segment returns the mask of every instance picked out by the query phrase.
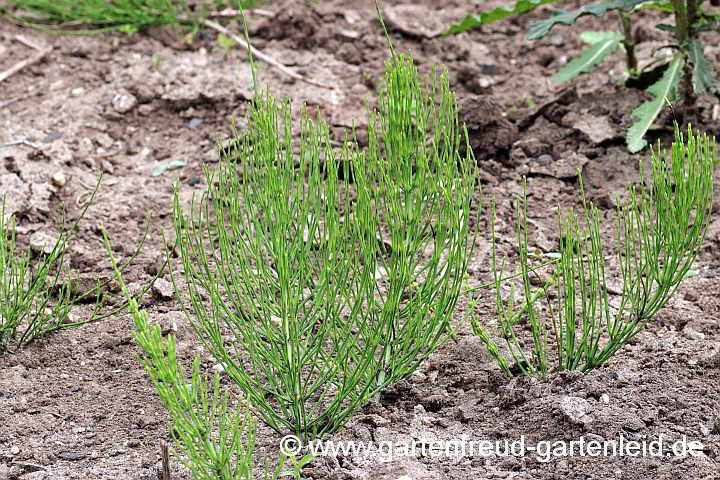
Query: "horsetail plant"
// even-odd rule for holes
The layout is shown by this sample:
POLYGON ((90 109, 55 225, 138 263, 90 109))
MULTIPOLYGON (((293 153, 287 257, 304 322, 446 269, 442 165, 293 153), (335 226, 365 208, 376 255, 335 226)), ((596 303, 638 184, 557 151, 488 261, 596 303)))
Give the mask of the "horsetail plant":
POLYGON ((259 2, 255 0, 236 1, 232 0, 197 0, 190 2, 186 0, 84 0, 80 2, 73 0, 8 0, 0 3, 0 14, 4 14, 23 25, 55 33, 76 34, 92 34, 113 31, 118 31, 130 34, 147 27, 165 25, 185 25, 191 27, 191 36, 195 35, 209 13, 226 8, 249 8, 259 2))
POLYGON ((589 371, 602 365, 640 331, 667 302, 687 275, 703 243, 712 208, 712 169, 718 160, 715 141, 704 135, 694 135, 689 126, 687 145, 676 123, 674 140, 669 154, 658 146, 652 153, 652 187, 630 186, 628 198, 618 207, 616 232, 619 268, 623 279, 622 294, 611 301, 606 280, 604 250, 600 233, 600 218, 593 204, 586 201, 580 178, 583 211, 580 216, 570 210, 565 218, 558 217, 561 241, 559 257, 549 278, 543 280, 536 266, 530 265, 527 229, 527 195, 516 200, 516 227, 520 256, 524 300, 516 309, 514 288, 506 301, 502 296, 503 265, 497 267, 495 233, 495 210, 493 205, 493 269, 495 280, 499 335, 504 341, 511 358, 506 357, 490 331, 476 319, 472 319, 473 331, 484 341, 506 374, 544 375, 561 370, 589 371), (539 278, 540 287, 533 288, 533 277, 539 278), (556 301, 551 300, 553 287, 556 301))
POLYGON ((25 252, 19 251, 16 241, 15 215, 5 215, 5 202, 3 198, 0 216, 0 353, 28 345, 39 338, 63 327, 69 315, 72 304, 69 297, 68 287, 57 289, 57 301, 53 302, 52 290, 58 283, 64 256, 68 234, 62 234, 53 245, 48 245, 50 252, 42 252, 43 257, 33 269, 32 252, 29 246, 25 252))
MULTIPOLYGON (((244 398, 234 398, 230 391, 221 387, 220 374, 216 371, 211 380, 201 373, 200 355, 196 356, 192 364, 190 382, 186 380, 185 373, 177 358, 176 338, 170 334, 165 341, 159 324, 150 325, 147 311, 139 308, 138 299, 131 296, 116 262, 107 234, 103 229, 104 244, 111 260, 114 272, 128 303, 129 311, 134 321, 133 335, 142 352, 138 357, 155 388, 158 395, 169 411, 171 418, 170 432, 177 450, 172 451, 174 455, 190 471, 196 480, 253 480, 253 454, 255 443, 256 423, 244 398), (232 408, 231 399, 237 404, 232 408)), ((292 475, 297 479, 301 478, 299 472, 283 472, 286 457, 281 456, 272 476, 265 461, 264 480, 274 480, 292 475)), ((301 462, 307 462, 310 457, 305 457, 301 462)))
POLYGON ((457 120, 455 96, 450 90, 447 72, 421 81, 411 57, 397 56, 390 46, 391 56, 386 65, 386 88, 377 111, 368 109, 369 146, 363 153, 351 135, 334 150, 325 121, 311 120, 306 108, 299 109, 299 134, 294 142, 291 104, 265 92, 251 103, 247 130, 234 145, 232 156, 224 154, 218 171, 206 170, 209 189, 185 211, 176 192, 173 205, 176 236, 190 299, 189 319, 208 348, 269 426, 279 432, 291 431, 305 442, 339 429, 359 407, 392 383, 409 376, 454 330, 453 312, 471 253, 469 217, 475 182, 474 159, 457 120), (468 154, 461 157, 461 145, 468 154))
MULTIPOLYGON (((127 306, 122 305, 101 313, 105 297, 103 290, 110 281, 102 282, 98 281, 94 287, 82 292, 77 291, 77 274, 70 269, 66 261, 66 251, 73 234, 92 202, 102 179, 99 178, 90 198, 76 220, 66 229, 64 225, 54 243, 44 245, 41 252, 34 254, 31 247, 23 249, 17 245, 15 215, 5 214, 5 197, 0 202, 0 354, 20 349, 47 335, 60 330, 72 328, 103 319, 115 314, 127 306), (94 298, 96 306, 85 319, 74 319, 71 314, 73 306, 94 298)), ((120 269, 125 270, 142 248, 148 231, 146 228, 138 247, 120 269)), ((144 288, 143 293, 152 287, 152 282, 144 288)))

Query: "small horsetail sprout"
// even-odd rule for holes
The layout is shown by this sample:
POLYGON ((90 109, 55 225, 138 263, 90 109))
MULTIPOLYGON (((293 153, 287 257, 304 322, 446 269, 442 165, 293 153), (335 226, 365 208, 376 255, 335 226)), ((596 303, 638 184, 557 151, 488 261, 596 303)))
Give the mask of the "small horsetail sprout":
POLYGON ((495 219, 493 205, 493 269, 496 281, 496 300, 500 333, 515 364, 514 368, 486 329, 477 319, 473 319, 473 330, 485 343, 504 371, 511 376, 515 368, 524 375, 544 375, 559 370, 589 371, 602 365, 645 326, 666 303, 687 275, 702 245, 710 219, 712 204, 712 168, 718 162, 715 142, 704 135, 694 135, 689 126, 687 144, 676 123, 674 140, 670 153, 658 148, 652 152, 652 188, 630 187, 627 200, 618 207, 617 238, 619 265, 623 280, 622 293, 616 303, 610 301, 606 279, 604 254, 600 231, 600 221, 597 209, 587 200, 580 180, 584 211, 580 217, 571 211, 559 222, 562 241, 560 254, 551 277, 539 288, 532 289, 531 279, 539 268, 529 264, 527 225, 527 195, 517 201, 517 234, 522 272, 524 300, 519 310, 514 307, 514 290, 506 302, 501 294, 502 266, 498 268, 496 260, 495 219), (531 352, 526 351, 523 347, 524 336, 531 337, 531 352), (546 321, 541 320, 542 299, 547 300, 546 321), (549 291, 554 286, 558 290, 554 306, 549 291), (582 218, 585 230, 579 225, 582 218))

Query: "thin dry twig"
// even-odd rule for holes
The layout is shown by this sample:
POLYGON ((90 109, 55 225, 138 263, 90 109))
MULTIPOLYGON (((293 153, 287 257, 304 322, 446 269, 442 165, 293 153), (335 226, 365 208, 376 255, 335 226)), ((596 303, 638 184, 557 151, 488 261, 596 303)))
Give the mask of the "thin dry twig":
POLYGON ((14 74, 31 65, 39 61, 54 48, 52 46, 42 47, 27 39, 21 35, 16 35, 14 39, 38 51, 37 53, 17 63, 3 72, 0 72, 0 83, 14 74))
POLYGON ((38 51, 42 51, 46 48, 39 45, 28 39, 22 35, 15 35, 15 40, 25 45, 38 51))
POLYGON ((46 49, 38 52, 32 56, 28 58, 17 63, 8 69, 3 72, 0 72, 0 82, 2 82, 14 74, 20 71, 28 66, 33 64, 39 61, 48 53, 52 50, 51 46, 46 49))
POLYGON ((0 142, 0 148, 1 148, 18 145, 24 145, 34 149, 41 149, 39 148, 41 147, 36 144, 26 140, 18 140, 16 141, 5 142, 5 143, 0 142))
MULTIPOLYGON (((220 11, 212 12, 208 14, 208 18, 217 18, 238 17, 242 16, 243 11, 227 8, 220 11)), ((250 15, 255 15, 267 17, 272 17, 276 13, 268 10, 260 9, 252 9, 244 12, 250 15)))
POLYGON ((323 88, 329 89, 333 89, 333 87, 310 79, 297 73, 276 60, 253 47, 248 45, 244 39, 237 35, 231 32, 226 28, 219 24, 211 20, 204 20, 202 23, 206 26, 226 35, 245 49, 249 49, 254 56, 267 63, 275 67, 290 77, 303 82, 323 88))
POLYGON ((21 100, 23 98, 21 97, 14 97, 10 99, 2 102, 0 102, 0 110, 1 110, 6 107, 21 100))
POLYGON ((162 471, 158 471, 158 480, 171 480, 169 461, 169 457, 168 446, 164 441, 161 446, 162 464, 162 471))

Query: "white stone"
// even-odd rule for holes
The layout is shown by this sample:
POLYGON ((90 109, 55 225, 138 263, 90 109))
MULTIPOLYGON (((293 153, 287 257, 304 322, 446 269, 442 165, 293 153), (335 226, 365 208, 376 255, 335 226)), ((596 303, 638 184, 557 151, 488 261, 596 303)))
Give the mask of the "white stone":
POLYGON ((571 423, 584 425, 592 422, 593 418, 590 413, 592 409, 588 401, 580 397, 570 396, 564 396, 560 402, 560 410, 571 423))
POLYGON ((61 188, 66 184, 66 178, 63 172, 59 171, 54 174, 53 173, 52 180, 53 184, 61 188))

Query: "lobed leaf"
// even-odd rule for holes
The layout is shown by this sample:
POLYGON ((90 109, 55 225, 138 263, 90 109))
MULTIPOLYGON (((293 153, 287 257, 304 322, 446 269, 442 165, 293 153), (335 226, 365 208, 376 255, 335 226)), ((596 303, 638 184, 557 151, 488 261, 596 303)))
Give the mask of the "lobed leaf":
POLYGON ((647 0, 613 0, 598 2, 585 6, 574 12, 560 9, 555 11, 549 19, 536 22, 530 25, 528 39, 533 40, 541 38, 549 34, 553 27, 557 24, 573 25, 580 17, 587 15, 592 15, 599 18, 609 11, 614 10, 620 10, 631 11, 636 7, 645 2, 647 0))
POLYGON ((696 93, 711 93, 716 91, 715 80, 712 73, 712 64, 704 55, 704 44, 699 40, 691 40, 688 45, 688 55, 693 64, 693 85, 696 93))
POLYGON ((597 33, 607 33, 604 39, 593 44, 578 57, 570 62, 553 77, 554 82, 564 82, 576 77, 582 73, 588 72, 596 65, 600 63, 620 46, 625 37, 621 34, 616 32, 594 32, 597 33))
POLYGON ((542 5, 556 2, 560 0, 517 0, 514 8, 504 6, 496 7, 495 9, 477 14, 468 14, 463 21, 451 26, 445 35, 455 34, 483 25, 495 22, 513 15, 517 15, 527 13, 542 5))
POLYGON ((629 150, 633 153, 640 151, 646 144, 644 137, 652 125, 654 121, 666 105, 666 101, 673 100, 675 96, 675 90, 678 83, 683 74, 684 59, 682 54, 678 53, 673 58, 663 76, 659 81, 649 87, 647 92, 655 98, 638 106, 633 112, 631 116, 638 119, 636 123, 632 125, 628 132, 626 139, 629 150))

